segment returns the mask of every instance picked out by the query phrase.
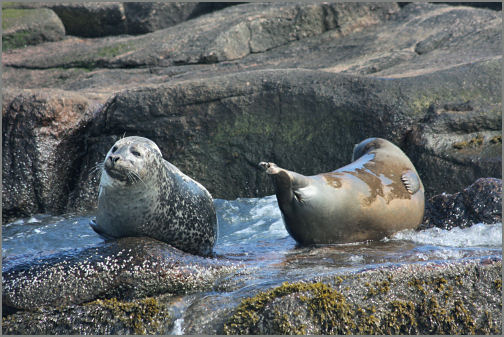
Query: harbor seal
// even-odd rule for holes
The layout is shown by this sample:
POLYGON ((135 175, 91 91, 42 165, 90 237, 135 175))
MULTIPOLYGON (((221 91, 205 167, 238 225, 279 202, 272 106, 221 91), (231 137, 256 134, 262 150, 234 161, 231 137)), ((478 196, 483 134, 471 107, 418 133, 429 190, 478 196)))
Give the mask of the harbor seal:
POLYGON ((355 146, 351 163, 334 171, 311 176, 305 176, 279 167, 273 163, 262 162, 258 165, 272 176, 278 203, 287 231, 298 243, 306 245, 357 242, 369 240, 377 240, 404 229, 416 229, 422 221, 424 212, 424 188, 420 178, 412 163, 399 147, 384 139, 378 138, 369 138, 355 146))
POLYGON ((176 167, 164 159, 158 146, 152 141, 146 138, 133 136, 118 140, 108 152, 104 161, 99 188, 98 207, 96 222, 90 222, 91 227, 99 234, 108 239, 132 236, 147 236, 167 243, 183 251, 200 255, 211 255, 217 236, 217 219, 212 197, 208 191, 200 184, 187 176, 176 167))

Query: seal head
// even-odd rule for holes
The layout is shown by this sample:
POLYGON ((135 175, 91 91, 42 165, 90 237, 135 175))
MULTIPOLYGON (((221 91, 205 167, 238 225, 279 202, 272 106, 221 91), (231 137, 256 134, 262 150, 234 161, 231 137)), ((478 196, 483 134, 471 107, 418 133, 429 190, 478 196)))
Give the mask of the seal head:
POLYGON ((311 176, 306 176, 278 167, 275 163, 262 162, 258 165, 267 173, 272 176, 278 203, 288 232, 299 244, 324 244, 354 242, 379 239, 405 229, 415 229, 422 222, 424 211, 424 187, 412 163, 399 147, 384 139, 378 138, 369 138, 356 145, 354 149, 351 163, 334 171, 311 176))
POLYGON ((96 232, 108 239, 131 236, 147 236, 168 243, 177 248, 194 254, 207 255, 211 253, 217 237, 217 223, 216 214, 211 195, 202 185, 185 175, 176 167, 163 159, 159 147, 149 139, 141 137, 126 137, 116 142, 108 152, 104 161, 99 190, 97 219, 90 225, 96 232))

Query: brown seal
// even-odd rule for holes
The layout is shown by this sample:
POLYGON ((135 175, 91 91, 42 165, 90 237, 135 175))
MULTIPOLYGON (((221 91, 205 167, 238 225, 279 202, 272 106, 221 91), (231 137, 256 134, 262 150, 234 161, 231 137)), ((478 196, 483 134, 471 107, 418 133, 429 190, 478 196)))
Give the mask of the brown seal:
POLYGON ((211 255, 217 236, 217 219, 212 197, 208 191, 200 184, 184 174, 176 167, 162 158, 161 152, 157 145, 149 139, 141 137, 126 137, 116 142, 106 156, 101 174, 96 222, 91 222, 91 227, 99 234, 107 238, 115 238, 133 236, 147 236, 167 243, 184 251, 200 255, 211 255))
POLYGON ((280 168, 276 164, 263 162, 259 164, 273 179, 278 203, 281 210, 286 228, 291 236, 300 244, 324 244, 354 242, 379 239, 405 229, 416 229, 422 221, 424 212, 424 187, 412 163, 399 147, 384 139, 378 138, 369 138, 355 146, 351 163, 334 171, 311 176, 306 176, 280 168))

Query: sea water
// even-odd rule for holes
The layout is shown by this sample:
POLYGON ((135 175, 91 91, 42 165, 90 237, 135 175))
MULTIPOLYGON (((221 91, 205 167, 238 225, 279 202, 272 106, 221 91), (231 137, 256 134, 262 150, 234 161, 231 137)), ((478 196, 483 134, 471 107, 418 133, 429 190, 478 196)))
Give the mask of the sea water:
MULTIPOLYGON (((232 201, 216 199, 215 204, 219 224, 218 239, 214 250, 217 256, 234 260, 250 265, 261 267, 279 263, 292 263, 287 258, 296 255, 302 256, 304 261, 299 261, 301 266, 311 260, 316 264, 328 265, 334 267, 363 266, 370 263, 390 263, 435 260, 447 260, 498 255, 502 255, 502 223, 488 224, 477 224, 465 229, 455 228, 448 230, 435 228, 419 231, 406 230, 379 241, 315 247, 298 247, 285 228, 275 195, 261 198, 240 198, 232 201), (324 255, 324 261, 317 261, 317 255, 324 255)), ((2 226, 2 257, 4 258, 22 254, 26 256, 51 254, 62 250, 95 245, 103 241, 89 226, 89 221, 94 218, 94 214, 69 214, 58 216, 40 214, 15 221, 2 226)))

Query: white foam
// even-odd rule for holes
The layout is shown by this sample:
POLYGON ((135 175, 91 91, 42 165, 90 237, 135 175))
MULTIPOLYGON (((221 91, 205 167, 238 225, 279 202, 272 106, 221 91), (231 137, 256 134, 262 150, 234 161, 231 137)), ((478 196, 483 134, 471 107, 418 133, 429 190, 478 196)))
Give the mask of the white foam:
POLYGON ((286 235, 288 235, 288 233, 283 222, 283 220, 279 219, 272 224, 270 225, 269 230, 274 236, 283 237, 286 235))
POLYGON ((219 246, 230 246, 238 244, 248 244, 264 240, 272 240, 285 238, 289 235, 285 228, 275 195, 271 195, 263 198, 239 198, 234 201, 217 201, 221 205, 217 210, 221 217, 220 226, 222 226, 221 235, 219 239, 219 246))
POLYGON ((6 225, 20 225, 25 223, 25 220, 23 219, 19 219, 9 224, 6 225))
POLYGON ((272 217, 277 217, 275 216, 281 217, 281 213, 277 203, 276 196, 272 195, 259 199, 255 199, 257 203, 250 211, 251 215, 255 218, 261 218, 265 216, 272 217))
POLYGON ((27 220, 27 223, 36 223, 41 222, 40 220, 33 216, 31 217, 27 220))
POLYGON ((172 335, 182 335, 184 334, 182 326, 184 321, 184 318, 182 317, 177 319, 174 322, 174 326, 172 331, 171 332, 172 335))
POLYGON ((420 231, 407 230, 396 233, 389 239, 394 240, 408 240, 416 243, 452 247, 460 247, 464 248, 473 247, 502 247, 502 223, 490 224, 485 224, 479 223, 467 228, 462 229, 457 227, 450 230, 444 230, 436 227, 420 231))
POLYGON ((349 261, 352 262, 356 263, 360 263, 364 262, 364 257, 361 255, 352 255, 349 257, 349 261))

